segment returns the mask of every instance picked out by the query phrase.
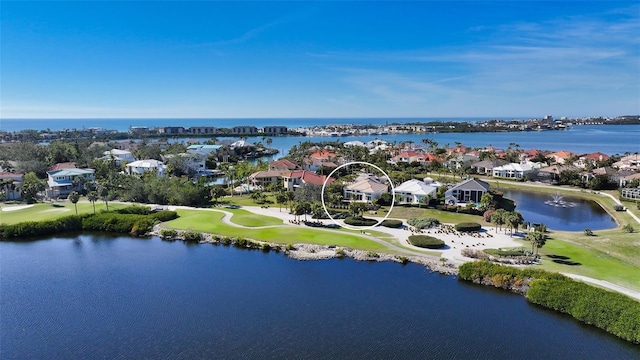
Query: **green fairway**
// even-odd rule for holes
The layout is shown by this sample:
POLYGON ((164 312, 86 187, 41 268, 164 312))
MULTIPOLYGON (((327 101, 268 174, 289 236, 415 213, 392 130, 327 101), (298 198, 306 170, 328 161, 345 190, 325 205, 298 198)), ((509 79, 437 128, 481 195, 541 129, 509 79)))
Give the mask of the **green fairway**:
POLYGON ((640 291, 640 267, 631 265, 600 251, 593 249, 589 249, 560 240, 549 240, 544 247, 539 250, 543 260, 542 267, 548 270, 576 274, 608 281, 628 288, 636 291, 640 291))
POLYGON ((255 214, 246 210, 242 209, 225 208, 221 208, 220 210, 232 213, 233 215, 230 220, 234 223, 242 226, 255 227, 278 225, 283 225, 283 220, 273 217, 255 214))
POLYGON ((263 241, 285 244, 304 243, 326 245, 331 245, 375 251, 383 251, 387 249, 385 246, 365 238, 336 230, 322 230, 303 227, 282 226, 258 229, 237 228, 222 222, 223 213, 215 211, 187 210, 177 210, 181 218, 164 223, 165 226, 176 229, 185 229, 227 236, 238 236, 263 241))

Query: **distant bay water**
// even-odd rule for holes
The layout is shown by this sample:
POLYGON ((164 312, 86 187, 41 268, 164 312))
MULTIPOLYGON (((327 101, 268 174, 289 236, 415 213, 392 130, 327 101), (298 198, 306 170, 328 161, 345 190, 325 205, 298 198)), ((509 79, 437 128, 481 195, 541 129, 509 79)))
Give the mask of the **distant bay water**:
POLYGON ((0 317, 1 359, 534 359, 640 359, 640 348, 565 315, 529 304, 524 297, 504 291, 457 281, 455 277, 441 275, 414 264, 359 262, 350 259, 301 262, 278 254, 208 245, 188 245, 181 242, 164 242, 157 238, 141 239, 100 235, 71 235, 30 242, 0 242, 0 317))
MULTIPOLYGON (((512 143, 518 144, 522 149, 535 149, 555 151, 566 150, 581 154, 599 151, 608 155, 640 152, 640 125, 583 125, 570 127, 568 130, 556 131, 466 133, 404 134, 367 136, 323 137, 300 137, 296 136, 272 138, 272 147, 281 151, 276 157, 284 156, 292 146, 304 141, 338 141, 345 142, 354 140, 369 141, 376 138, 398 143, 410 141, 420 146, 423 139, 432 139, 442 146, 446 144, 453 146, 458 142, 470 147, 481 147, 492 146, 505 149, 512 143)), ((362 124, 383 125, 387 123, 403 123, 421 121, 461 121, 474 122, 486 120, 491 118, 366 118, 340 119, 335 118, 327 119, 309 118, 293 119, 252 119, 73 119, 69 120, 51 119, 0 119, 0 130, 17 131, 22 129, 55 130, 66 128, 99 127, 121 131, 127 131, 130 126, 181 126, 185 127, 200 126, 232 127, 238 125, 252 125, 260 127, 267 125, 282 125, 290 127, 307 127, 317 125, 344 124, 362 124)), ((262 141, 261 137, 252 137, 250 141, 262 141)), ((174 141, 187 141, 184 137, 174 141)), ((198 138, 201 142, 207 139, 198 138)))

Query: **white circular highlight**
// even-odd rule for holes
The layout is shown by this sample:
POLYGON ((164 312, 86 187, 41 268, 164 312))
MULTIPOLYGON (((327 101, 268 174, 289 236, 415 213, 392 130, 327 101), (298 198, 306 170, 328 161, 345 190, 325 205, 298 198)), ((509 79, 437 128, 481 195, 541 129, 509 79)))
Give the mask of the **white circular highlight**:
POLYGON ((388 218, 394 206, 395 202, 395 188, 388 174, 379 167, 373 164, 367 162, 359 161, 354 161, 343 164, 334 169, 326 178, 323 183, 321 194, 321 199, 322 205, 326 215, 330 218, 333 223, 337 225, 345 228, 351 230, 366 230, 371 229, 379 225, 388 218), (329 178, 337 171, 342 168, 353 164, 358 164, 363 165, 370 166, 374 168, 383 174, 387 179, 391 187, 392 201, 389 210, 385 216, 379 221, 375 224, 371 226, 367 227, 353 227, 349 225, 345 224, 339 224, 330 214, 326 206, 324 198, 325 189, 329 178))

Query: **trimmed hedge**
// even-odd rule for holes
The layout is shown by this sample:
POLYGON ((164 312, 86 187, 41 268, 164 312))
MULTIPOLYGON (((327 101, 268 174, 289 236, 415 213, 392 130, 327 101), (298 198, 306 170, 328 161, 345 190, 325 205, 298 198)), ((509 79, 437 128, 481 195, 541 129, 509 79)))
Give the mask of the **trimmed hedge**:
POLYGON ((513 257, 526 256, 527 254, 525 250, 521 249, 509 249, 511 250, 494 249, 489 248, 487 249, 482 250, 487 254, 499 257, 513 257))
POLYGON ((455 229, 460 232, 471 232, 480 231, 481 229, 481 225, 477 223, 469 222, 464 222, 455 225, 455 229))
POLYGON ((392 220, 389 219, 382 221, 380 225, 385 227, 392 228, 399 228, 403 226, 403 222, 400 220, 392 220))
POLYGON ((346 224, 354 226, 371 226, 376 225, 378 221, 374 219, 372 219, 361 217, 348 217, 344 220, 345 224, 346 224))
POLYGON ((120 209, 116 209, 115 212, 122 214, 132 214, 143 215, 147 215, 151 213, 151 209, 150 208, 146 206, 136 205, 132 205, 120 209))
POLYGON ((531 283, 526 297, 530 302, 568 314, 585 323, 595 326, 630 342, 640 344, 640 302, 634 300, 625 295, 609 291, 580 282, 569 279, 562 280, 538 280, 531 283))
POLYGON ((439 249, 445 246, 444 241, 430 236, 424 235, 412 235, 407 239, 412 245, 424 248, 433 249, 439 249))

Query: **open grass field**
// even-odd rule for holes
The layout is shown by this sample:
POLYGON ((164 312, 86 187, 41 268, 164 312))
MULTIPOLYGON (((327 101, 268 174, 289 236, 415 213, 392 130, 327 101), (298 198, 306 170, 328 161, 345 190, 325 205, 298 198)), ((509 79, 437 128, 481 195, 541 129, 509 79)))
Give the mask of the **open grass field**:
POLYGON ((386 250, 385 246, 360 236, 337 230, 322 230, 303 227, 295 228, 289 226, 273 227, 256 229, 235 227, 222 222, 223 213, 215 211, 187 210, 178 210, 179 218, 165 223, 166 227, 177 229, 186 229, 228 236, 239 236, 257 240, 285 244, 303 243, 339 246, 380 252, 386 250))

